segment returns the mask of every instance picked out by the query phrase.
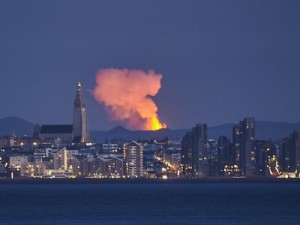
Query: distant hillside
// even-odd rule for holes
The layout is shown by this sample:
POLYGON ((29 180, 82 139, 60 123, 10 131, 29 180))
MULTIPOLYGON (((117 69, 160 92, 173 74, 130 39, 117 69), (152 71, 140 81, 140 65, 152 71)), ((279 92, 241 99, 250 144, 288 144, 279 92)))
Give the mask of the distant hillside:
POLYGON ((108 131, 91 131, 91 135, 93 140, 97 142, 104 142, 107 140, 111 141, 111 140, 115 139, 128 140, 139 140, 162 139, 168 137, 173 140, 181 140, 181 139, 186 132, 187 131, 186 129, 174 130, 167 129, 163 129, 156 131, 134 131, 126 129, 121 126, 118 126, 108 131))
MULTIPOLYGON (((91 135, 94 141, 99 142, 104 142, 108 139, 110 141, 114 139, 131 140, 159 139, 163 139, 167 137, 171 140, 181 140, 182 138, 189 129, 180 129, 174 130, 168 129, 164 129, 156 131, 134 131, 126 129, 122 126, 118 126, 108 131, 91 131, 91 135)), ((267 121, 256 121, 256 139, 267 139, 277 140, 287 136, 295 130, 300 129, 300 123, 273 122, 267 121)), ((13 130, 16 136, 22 136, 26 135, 31 136, 36 125, 20 118, 14 117, 7 117, 0 120, 0 136, 11 135, 13 130)), ((208 138, 216 139, 220 136, 226 136, 232 139, 232 130, 234 123, 229 123, 221 125, 208 128, 208 138)))
MULTIPOLYGON (((300 129, 300 122, 296 123, 279 122, 263 121, 256 121, 256 139, 267 140, 277 140, 287 136, 292 132, 296 130, 300 129)), ((227 123, 229 124, 225 124, 208 128, 208 136, 209 138, 213 138, 215 139, 222 135, 228 137, 232 140, 232 131, 234 124, 235 123, 227 123)))
MULTIPOLYGON (((154 139, 162 139, 168 136, 170 140, 181 140, 182 138, 189 129, 180 129, 178 130, 164 129, 157 131, 134 131, 128 130, 120 126, 118 126, 108 131, 92 131, 91 133, 93 140, 100 142, 104 142, 106 140, 121 139, 125 140, 154 139)), ((278 140, 289 135, 289 134, 295 130, 300 129, 300 123, 271 122, 267 121, 256 121, 256 139, 267 140, 278 140)), ((218 126, 208 127, 208 138, 216 139, 220 136, 226 136, 232 140, 232 130, 235 123, 228 123, 218 126)))
POLYGON ((5 117, 7 118, 0 119, 0 134, 1 136, 12 135, 13 132, 16 136, 23 136, 25 135, 32 136, 35 125, 23 119, 16 117, 5 117))
POLYGON ((258 122, 256 125, 256 130, 257 140, 258 138, 263 139, 271 139, 275 140, 287 136, 292 132, 300 129, 300 122, 296 123, 278 122, 262 121, 258 121, 258 122))

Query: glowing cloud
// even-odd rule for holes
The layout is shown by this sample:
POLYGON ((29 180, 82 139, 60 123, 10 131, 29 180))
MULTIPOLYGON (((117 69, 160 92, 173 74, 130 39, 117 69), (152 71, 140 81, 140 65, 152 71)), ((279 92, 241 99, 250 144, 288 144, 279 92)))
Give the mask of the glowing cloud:
POLYGON ((157 94, 161 86, 162 74, 157 74, 151 70, 147 72, 139 70, 117 69, 110 68, 112 69, 101 69, 96 76, 96 86, 93 91, 94 96, 97 101, 105 105, 112 119, 126 122, 129 128, 143 130, 157 130, 166 127, 165 123, 161 123, 157 114, 158 109, 155 103, 151 97, 157 94))

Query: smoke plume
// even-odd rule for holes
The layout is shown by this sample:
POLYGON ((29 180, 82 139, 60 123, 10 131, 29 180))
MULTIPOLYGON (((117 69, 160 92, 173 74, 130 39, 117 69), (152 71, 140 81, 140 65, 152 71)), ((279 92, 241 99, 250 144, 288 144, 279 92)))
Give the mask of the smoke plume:
POLYGON ((167 128, 165 124, 160 122, 157 113, 158 109, 155 103, 151 97, 155 96, 158 92, 161 86, 162 74, 157 74, 151 70, 147 72, 139 70, 117 69, 103 69, 99 70, 96 76, 96 86, 93 91, 94 96, 97 101, 105 105, 112 119, 125 122, 129 128, 143 130, 157 130, 163 128, 167 128))

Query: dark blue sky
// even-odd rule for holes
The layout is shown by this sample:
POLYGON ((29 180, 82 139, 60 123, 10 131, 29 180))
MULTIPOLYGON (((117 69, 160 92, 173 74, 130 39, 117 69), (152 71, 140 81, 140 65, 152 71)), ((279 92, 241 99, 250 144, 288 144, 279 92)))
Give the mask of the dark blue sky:
POLYGON ((72 122, 72 109, 78 80, 83 83, 85 100, 88 108, 89 125, 93 129, 109 129, 119 123, 110 121, 103 107, 96 102, 90 92, 95 87, 95 73, 102 68, 122 68, 147 70, 152 69, 159 73, 163 74, 162 87, 155 99, 159 109, 159 117, 171 128, 188 128, 199 122, 206 122, 209 126, 241 120, 245 116, 255 116, 257 120, 265 120, 295 122, 300 120, 300 1, 255 0, 251 1, 240 0, 174 1, 142 1, 138 0, 124 1, 66 1, 62 0, 52 1, 8 1, 0 0, 0 93, 1 99, 0 118, 8 116, 17 116, 35 123, 55 124, 72 122))

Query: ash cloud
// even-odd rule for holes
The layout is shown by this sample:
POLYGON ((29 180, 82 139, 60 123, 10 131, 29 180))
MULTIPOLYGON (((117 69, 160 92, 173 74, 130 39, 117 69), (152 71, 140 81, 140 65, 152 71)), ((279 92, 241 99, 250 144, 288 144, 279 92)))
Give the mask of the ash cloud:
POLYGON ((152 70, 145 72, 141 70, 116 69, 111 68, 109 69, 100 69, 96 75, 96 85, 93 91, 93 95, 97 101, 105 106, 109 113, 110 117, 114 120, 125 122, 129 128, 141 130, 157 130, 163 128, 167 128, 165 124, 160 122, 157 112, 158 110, 157 106, 151 97, 155 96, 161 88, 161 82, 162 76, 161 74, 157 74, 152 70))

